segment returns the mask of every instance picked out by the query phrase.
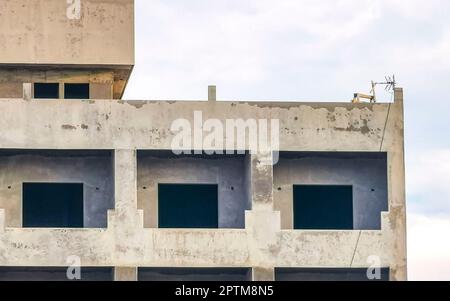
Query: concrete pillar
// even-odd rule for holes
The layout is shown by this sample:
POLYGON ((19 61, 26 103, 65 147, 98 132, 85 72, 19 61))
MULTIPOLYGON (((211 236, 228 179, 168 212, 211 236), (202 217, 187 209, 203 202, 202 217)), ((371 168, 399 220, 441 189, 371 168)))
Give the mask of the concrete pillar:
POLYGON ((252 269, 252 281, 275 281, 275 269, 273 268, 266 268, 256 267, 252 269))
POLYGON ((215 102, 217 100, 216 91, 216 86, 209 86, 208 89, 208 101, 213 102, 215 102))
POLYGON ((114 157, 115 186, 115 209, 118 213, 129 212, 135 212, 137 209, 137 159, 136 150, 115 150, 114 157))
POLYGON ((273 211, 273 174, 272 153, 268 152, 264 153, 251 154, 250 163, 250 193, 252 204, 252 210, 260 210, 273 211))
POLYGON ((23 99, 28 101, 32 99, 33 97, 32 84, 30 83, 23 83, 23 99))
POLYGON ((64 99, 65 97, 65 86, 64 82, 59 82, 59 99, 64 99))
POLYGON ((114 272, 114 280, 117 281, 136 281, 138 280, 137 273, 138 269, 135 267, 115 267, 114 272))
POLYGON ((114 260, 120 266, 135 266, 136 264, 132 258, 142 258, 144 255, 144 247, 142 244, 142 239, 143 219, 143 215, 142 211, 137 209, 137 154, 136 150, 115 150, 114 161, 115 185, 115 210, 109 211, 108 228, 114 231, 115 245, 114 260))
POLYGON ((403 92, 403 88, 395 88, 394 93, 394 104, 391 105, 387 119, 385 134, 380 150, 388 152, 388 178, 389 216, 388 220, 393 223, 390 226, 392 233, 386 237, 396 237, 392 245, 392 252, 394 259, 395 265, 390 267, 390 280, 397 281, 402 281, 407 280, 407 268, 406 255, 407 251, 406 232, 406 207, 405 202, 406 198, 405 185, 405 171, 404 148, 404 113, 403 92))
POLYGON ((274 267, 276 264, 276 253, 280 248, 279 236, 281 228, 280 212, 273 211, 273 175, 272 152, 265 153, 259 153, 251 154, 248 163, 250 197, 252 204, 252 210, 246 212, 246 229, 249 235, 250 256, 254 265, 253 269, 252 278, 255 281, 274 281, 274 267))

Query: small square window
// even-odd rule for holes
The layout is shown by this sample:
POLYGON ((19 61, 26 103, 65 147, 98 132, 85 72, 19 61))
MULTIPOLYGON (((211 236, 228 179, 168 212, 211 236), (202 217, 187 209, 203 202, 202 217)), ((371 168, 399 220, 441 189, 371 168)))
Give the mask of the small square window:
POLYGON ((218 185, 161 184, 158 186, 158 198, 159 228, 209 228, 211 229, 218 228, 218 185))
POLYGON ((59 84, 57 83, 35 83, 34 86, 34 98, 37 99, 58 99, 59 97, 59 84))
POLYGON ((294 229, 309 230, 353 230, 353 186, 343 186, 297 185, 294 188, 294 229))
POLYGON ((64 86, 64 98, 67 99, 89 99, 90 97, 89 84, 87 83, 66 83, 64 86))

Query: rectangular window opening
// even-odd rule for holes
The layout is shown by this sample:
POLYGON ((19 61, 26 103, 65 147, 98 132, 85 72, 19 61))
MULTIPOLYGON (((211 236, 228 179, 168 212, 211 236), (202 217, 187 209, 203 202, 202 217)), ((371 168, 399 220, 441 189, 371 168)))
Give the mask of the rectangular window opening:
POLYGON ((203 228, 214 229, 218 228, 218 185, 184 184, 159 184, 158 189, 158 212, 159 228, 203 228))
POLYGON ((381 268, 379 277, 369 278, 367 272, 368 268, 275 268, 275 280, 278 281, 331 281, 335 282, 348 281, 355 281, 359 282, 364 281, 389 281, 390 279, 389 272, 390 274, 390 268, 381 268))
POLYGON ((210 281, 223 281, 227 282, 231 281, 235 282, 244 281, 250 281, 252 277, 252 272, 250 268, 138 268, 138 280, 141 281, 210 281))
POLYGON ((353 230, 353 186, 332 186, 310 185, 294 185, 294 229, 305 230, 353 230))
POLYGON ((58 99, 59 97, 59 83, 34 83, 34 98, 37 99, 58 99))
POLYGON ((67 83, 65 84, 64 85, 64 98, 67 99, 89 99, 90 97, 90 93, 89 84, 87 83, 67 83))
POLYGON ((67 278, 67 268, 61 267, 0 267, 0 281, 11 281, 15 282, 30 281, 54 281, 58 282, 63 281, 113 281, 114 277, 113 268, 109 267, 85 267, 83 266, 80 271, 81 275, 81 280, 72 280, 67 278))
POLYGON ((83 228, 84 224, 83 184, 42 183, 23 183, 23 228, 83 228))

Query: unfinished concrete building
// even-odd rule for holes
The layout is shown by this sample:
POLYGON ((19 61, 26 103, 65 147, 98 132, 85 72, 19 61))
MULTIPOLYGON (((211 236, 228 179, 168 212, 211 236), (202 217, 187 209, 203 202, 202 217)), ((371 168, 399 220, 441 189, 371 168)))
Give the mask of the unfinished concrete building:
POLYGON ((394 103, 249 102, 216 100, 214 89, 210 88, 208 101, 125 101, 121 100, 134 64, 134 0, 82 0, 80 8, 61 0, 2 0, 0 7, 0 280, 65 280, 67 268, 73 258, 81 260, 82 280, 367 280, 367 269, 378 261, 382 280, 406 280, 406 246, 403 121, 403 91, 396 87, 394 103), (262 164, 261 154, 251 152, 209 155, 204 153, 177 155, 173 153, 171 123, 180 118, 193 122, 195 111, 201 111, 204 119, 280 119, 278 164, 262 164))

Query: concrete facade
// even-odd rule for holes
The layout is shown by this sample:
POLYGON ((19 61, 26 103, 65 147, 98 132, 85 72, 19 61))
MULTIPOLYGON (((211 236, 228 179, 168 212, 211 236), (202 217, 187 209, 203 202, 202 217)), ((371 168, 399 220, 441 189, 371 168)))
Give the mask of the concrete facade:
MULTIPOLYGON (((14 273, 19 279, 25 270, 32 279, 49 273, 46 268, 68 267, 67 259, 77 255, 85 268, 114 268, 114 279, 123 281, 185 275, 185 279, 203 279, 205 275, 220 275, 220 279, 275 280, 277 270, 297 269, 289 275, 303 279, 305 275, 298 275, 301 268, 324 269, 358 269, 371 267, 370 258, 377 255, 390 280, 406 280, 406 226, 404 152, 403 89, 396 88, 393 103, 361 103, 267 102, 217 101, 214 86, 208 89, 208 101, 124 101, 115 99, 121 97, 134 61, 133 1, 85 0, 81 20, 65 20, 65 1, 6 1, 0 5, 7 18, 0 18, 0 39, 18 49, 22 44, 31 45, 41 42, 35 50, 25 49, 17 54, 4 47, 0 49, 0 153, 0 268, 0 280, 14 273), (172 142, 176 134, 171 129, 173 121, 182 118, 193 124, 195 111, 202 111, 203 120, 215 119, 225 124, 228 119, 278 119, 280 123, 280 161, 274 165, 262 164, 273 159, 272 154, 176 156, 172 153, 172 142), (84 229, 21 228, 21 184, 27 182, 73 182, 86 184, 84 204, 90 204, 84 214, 89 222, 84 229), (350 184, 354 186, 355 231, 292 230, 292 186, 304 184, 350 184), (157 188, 158 183, 219 184, 219 229, 157 229, 157 188), (38 75, 44 82, 89 82, 92 93, 89 100, 33 99, 32 86, 38 75), (29 14, 43 22, 43 26, 31 29, 17 20, 29 14), (61 37, 61 33, 82 37, 82 42, 61 37), (68 55, 58 50, 74 46, 68 55), (118 76, 116 70, 125 70, 125 77, 118 76), (167 272, 166 268, 179 268, 178 272, 167 272), (17 25, 18 32, 5 31, 17 25), (54 35, 57 45, 48 40, 54 35)), ((223 145, 227 145, 229 137, 223 136, 223 145)))
POLYGON ((74 6, 77 1, 70 2, 58 0, 5 0, 0 2, 0 98, 22 98, 22 87, 24 83, 43 82, 74 83, 91 83, 91 99, 117 99, 121 98, 134 65, 135 58, 134 49, 134 0, 81 0, 79 8, 74 6))

